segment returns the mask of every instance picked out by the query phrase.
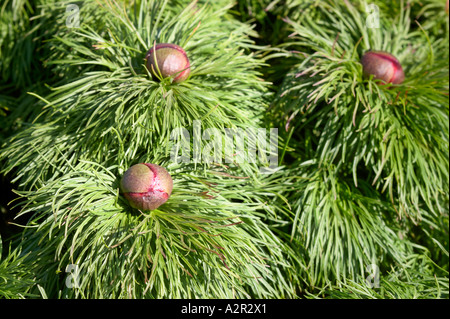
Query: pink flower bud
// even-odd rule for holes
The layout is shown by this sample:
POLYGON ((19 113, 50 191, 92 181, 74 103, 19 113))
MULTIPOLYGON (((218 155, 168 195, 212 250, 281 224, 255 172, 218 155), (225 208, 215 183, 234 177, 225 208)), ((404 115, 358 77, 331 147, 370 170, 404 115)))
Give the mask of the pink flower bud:
POLYGON ((374 79, 378 79, 383 81, 387 83, 399 84, 403 82, 405 77, 402 67, 397 58, 390 54, 386 52, 378 51, 369 51, 362 56, 361 63, 363 67, 364 76, 369 77, 373 75, 374 79))
POLYGON ((146 67, 156 80, 160 75, 164 78, 173 77, 173 82, 178 83, 187 79, 190 73, 190 63, 185 51, 178 45, 166 43, 161 43, 151 48, 146 55, 146 67))
POLYGON ((134 165, 127 170, 124 174, 121 181, 121 188, 124 195, 132 207, 142 210, 154 210, 166 202, 170 196, 173 188, 173 181, 170 175, 165 168, 154 164, 143 163, 134 165))

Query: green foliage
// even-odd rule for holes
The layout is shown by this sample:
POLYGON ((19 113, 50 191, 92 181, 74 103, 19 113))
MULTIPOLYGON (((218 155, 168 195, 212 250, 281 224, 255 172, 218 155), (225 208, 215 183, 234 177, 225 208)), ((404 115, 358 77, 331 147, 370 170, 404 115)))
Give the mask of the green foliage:
MULTIPOLYGON (((35 284, 34 279, 28 269, 28 265, 24 261, 25 258, 19 256, 18 252, 9 253, 5 259, 0 260, 0 299, 21 299, 39 296, 29 292, 35 284)), ((2 244, 0 240, 0 254, 1 252, 2 244)))
POLYGON ((395 28, 368 29, 364 27, 364 16, 354 7, 342 4, 329 7, 325 5, 314 9, 324 16, 321 23, 322 33, 311 32, 320 28, 316 21, 306 18, 301 25, 289 20, 296 35, 286 46, 301 52, 297 54, 299 61, 288 75, 280 89, 275 103, 282 109, 292 127, 295 120, 298 132, 306 132, 295 136, 301 144, 310 146, 318 164, 332 164, 339 170, 352 173, 356 187, 362 170, 364 179, 382 191, 387 191, 394 206, 401 216, 407 216, 418 222, 421 217, 420 211, 423 204, 434 215, 442 214, 444 210, 441 206, 448 184, 448 66, 445 61, 434 59, 433 52, 443 49, 440 44, 435 48, 431 44, 424 50, 420 48, 427 39, 419 30, 408 32, 410 23, 406 15, 398 21, 391 22, 395 28), (408 81, 397 87, 376 85, 372 80, 364 81, 359 60, 363 52, 370 49, 385 50, 399 57, 408 75, 408 81))
MULTIPOLYGON (((387 1, 244 0, 235 1, 142 0, 94 0, 78 1, 80 25, 72 25, 67 7, 72 1, 43 1, 7 0, 1 7, 0 28, 0 153, 1 173, 12 177, 17 197, 8 207, 19 211, 16 221, 27 220, 22 231, 12 238, 2 238, 10 251, 0 262, 0 298, 322 298, 349 299, 448 298, 449 194, 448 13, 442 0, 387 1), (198 119, 202 132, 213 128, 222 134, 226 129, 243 130, 279 127, 279 167, 264 175, 260 171, 261 163, 238 162, 238 154, 221 154, 215 161, 195 163, 190 152, 190 163, 175 163, 171 153, 178 144, 173 131, 182 127, 192 134, 198 119), (119 183, 122 174, 132 165, 143 161, 165 166, 174 179, 174 191, 168 202, 152 212, 142 212, 131 208, 120 192, 119 183), (192 65, 189 80, 177 84, 168 79, 155 81, 144 66, 146 53, 156 43, 175 42, 185 49, 192 65), (363 77, 360 57, 369 49, 389 51, 401 61, 407 78, 401 85, 384 85, 363 77), (369 5, 379 6, 380 28, 368 26, 369 5), (371 266, 376 266, 380 286, 372 287, 367 281, 371 266)), ((245 151, 261 144, 261 136, 249 133, 245 151)), ((193 151, 196 140, 190 139, 186 145, 193 151)), ((201 147, 210 145, 204 134, 201 147)))
POLYGON ((23 236, 21 247, 36 247, 27 257, 27 261, 45 291, 53 293, 48 297, 121 298, 246 298, 250 297, 269 298, 293 297, 295 288, 286 279, 289 268, 289 253, 263 222, 270 207, 265 207, 265 194, 271 193, 270 187, 280 188, 276 180, 259 181, 259 187, 255 188, 255 183, 247 178, 227 177, 226 171, 218 169, 198 172, 187 166, 169 168, 174 180, 174 191, 168 203, 147 214, 131 209, 119 194, 118 185, 120 173, 117 167, 104 168, 90 162, 81 162, 71 172, 33 192, 23 192, 24 202, 22 214, 35 214, 23 236), (71 264, 79 266, 78 289, 68 288, 66 284, 66 267, 71 264), (240 193, 231 190, 239 186, 240 193))
POLYGON ((82 153, 85 158, 102 163, 117 163, 128 165, 145 150, 152 152, 155 159, 163 153, 167 155, 170 147, 164 147, 169 141, 172 130, 179 127, 192 128, 193 120, 201 120, 203 129, 213 128, 257 126, 260 115, 265 103, 266 85, 259 77, 256 68, 262 64, 257 58, 242 52, 252 43, 245 37, 252 31, 248 26, 240 25, 230 34, 231 24, 226 19, 219 29, 216 22, 225 11, 221 10, 214 13, 207 7, 194 11, 189 6, 176 17, 161 14, 159 6, 155 6, 154 12, 149 11, 146 16, 140 14, 132 22, 114 6, 101 14, 107 24, 108 33, 102 36, 87 25, 64 39, 56 38, 62 51, 73 50, 80 53, 77 58, 62 60, 53 60, 53 64, 62 64, 61 71, 73 76, 65 84, 53 89, 48 96, 40 97, 43 111, 28 127, 9 140, 8 146, 3 151, 3 157, 9 159, 4 172, 15 169, 22 185, 33 188, 39 180, 46 180, 69 166, 65 162, 74 163, 82 153), (174 42, 183 44, 193 62, 190 80, 179 85, 153 81, 142 63, 147 51, 156 42, 174 42), (71 67, 84 65, 82 74, 72 73, 71 67), (142 31, 142 35, 135 32, 135 24, 142 31))
POLYGON ((362 276, 367 273, 367 266, 373 264, 383 267, 394 264, 401 264, 412 251, 410 243, 399 238, 400 226, 390 220, 395 220, 395 212, 389 204, 381 199, 379 194, 367 184, 362 182, 359 187, 355 187, 351 178, 345 178, 335 173, 331 167, 323 167, 319 168, 315 165, 301 163, 299 172, 300 178, 295 187, 296 191, 288 197, 290 203, 293 208, 294 218, 291 236, 301 243, 305 251, 307 263, 307 272, 303 276, 307 277, 310 287, 319 287, 328 282, 332 282, 337 279, 344 281, 362 276))
POLYGON ((294 19, 284 19, 291 27, 290 35, 278 50, 267 57, 270 64, 285 60, 292 66, 282 82, 272 103, 271 116, 278 127, 284 127, 293 152, 286 154, 287 163, 299 178, 297 191, 285 195, 292 207, 293 221, 292 235, 305 249, 310 285, 315 287, 335 282, 355 281, 366 272, 367 265, 375 264, 382 269, 404 264, 417 247, 433 247, 433 251, 442 251, 436 255, 439 265, 448 269, 448 209, 449 166, 448 147, 448 45, 441 41, 431 41, 424 28, 411 28, 409 7, 394 18, 381 14, 381 28, 367 28, 364 6, 341 1, 325 1, 308 7, 294 19), (407 80, 401 86, 380 85, 371 79, 363 79, 360 57, 369 49, 388 51, 397 56, 406 70, 407 80))
MULTIPOLYGON (((365 278, 361 278, 357 281, 351 281, 334 286, 326 287, 322 292, 321 298, 346 299, 430 299, 449 298, 448 292, 449 290, 448 271, 443 271, 442 276, 436 276, 434 272, 435 267, 430 267, 431 261, 421 255, 416 255, 412 254, 407 263, 401 267, 393 269, 380 278, 374 275, 370 275, 365 278)), ((319 296, 310 295, 311 299, 319 296)))
MULTIPOLYGON (((247 38, 252 32, 250 26, 226 18, 226 8, 215 11, 208 6, 194 9, 192 4, 176 14, 164 14, 169 2, 142 1, 135 10, 123 11, 120 4, 104 2, 102 8, 85 6, 86 13, 93 9, 104 25, 104 29, 94 30, 91 25, 82 23, 76 31, 52 38, 59 46, 47 65, 57 65, 56 71, 69 75, 67 81, 45 96, 33 95, 39 99, 42 111, 33 121, 8 140, 0 155, 6 162, 4 172, 14 172, 24 200, 19 206, 23 208, 20 215, 32 214, 19 244, 25 251, 32 250, 27 260, 39 284, 35 289, 43 289, 48 297, 131 297, 164 298, 239 297, 282 298, 295 296, 297 279, 290 260, 298 257, 278 239, 264 222, 276 208, 265 205, 267 198, 277 196, 280 186, 274 191, 265 189, 266 184, 257 177, 258 164, 194 165, 178 169, 170 167, 168 159, 173 143, 170 139, 172 130, 179 127, 192 128, 193 120, 201 120, 202 129, 246 128, 258 126, 262 121, 268 86, 259 76, 257 69, 263 62, 249 51, 253 43, 247 38), (148 215, 136 215, 119 196, 118 181, 128 166, 140 162, 152 162, 168 167, 176 182, 170 203, 148 215), (180 84, 172 84, 170 79, 159 82, 153 80, 143 66, 144 55, 152 45, 161 42, 174 42, 183 45, 193 62, 190 79, 180 84), (64 280, 65 270, 69 264, 77 265, 83 274, 80 289, 70 289, 64 280)), ((280 174, 272 184, 284 177, 280 174)))

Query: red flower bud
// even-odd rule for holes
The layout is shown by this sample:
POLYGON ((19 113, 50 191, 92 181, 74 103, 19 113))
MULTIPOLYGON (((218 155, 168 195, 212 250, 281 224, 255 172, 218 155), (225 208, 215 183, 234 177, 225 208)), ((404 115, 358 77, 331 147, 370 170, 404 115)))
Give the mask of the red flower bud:
POLYGON ((156 78, 160 77, 160 73, 164 79, 173 75, 173 82, 178 83, 187 79, 190 73, 190 63, 185 51, 179 46, 174 44, 162 43, 151 48, 146 55, 146 66, 150 73, 156 78))
POLYGON ((390 54, 386 52, 378 51, 369 51, 362 56, 361 63, 363 67, 364 76, 369 77, 373 75, 374 79, 378 79, 383 81, 387 83, 399 84, 403 82, 405 77, 402 67, 397 58, 390 54))
POLYGON ((173 188, 173 181, 170 175, 165 168, 154 164, 143 163, 134 165, 127 170, 124 174, 121 181, 121 188, 124 195, 132 207, 142 210, 154 210, 166 202, 170 196, 173 188))

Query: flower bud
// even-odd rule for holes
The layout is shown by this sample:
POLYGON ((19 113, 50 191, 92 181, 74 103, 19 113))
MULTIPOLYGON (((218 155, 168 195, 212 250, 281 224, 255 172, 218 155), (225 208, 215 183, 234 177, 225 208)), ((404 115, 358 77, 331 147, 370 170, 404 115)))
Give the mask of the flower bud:
POLYGON ((142 210, 154 210, 166 202, 170 196, 173 188, 173 181, 170 175, 165 168, 154 164, 142 163, 131 166, 124 174, 121 181, 121 188, 124 195, 132 207, 142 210))
POLYGON ((390 54, 386 52, 378 51, 369 51, 362 56, 361 62, 363 69, 364 74, 367 78, 373 75, 374 79, 378 79, 383 81, 387 83, 399 84, 403 82, 405 77, 402 67, 397 58, 390 54))
POLYGON ((187 79, 190 73, 190 63, 185 51, 178 45, 166 43, 161 43, 151 48, 146 55, 146 64, 147 68, 154 78, 158 78, 161 76, 165 78, 173 76, 173 82, 178 83, 187 79))

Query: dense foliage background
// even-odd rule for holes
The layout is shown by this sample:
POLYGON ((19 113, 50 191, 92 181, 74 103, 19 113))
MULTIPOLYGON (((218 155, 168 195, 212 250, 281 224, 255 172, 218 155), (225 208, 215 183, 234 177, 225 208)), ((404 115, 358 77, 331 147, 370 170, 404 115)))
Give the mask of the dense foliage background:
MULTIPOLYGON (((83 1, 5 0, 0 7, 0 161, 1 165, 0 262, 0 298, 448 298, 449 204, 449 12, 446 0, 362 1, 266 0, 208 1, 168 0, 87 0, 83 1), (174 162, 170 151, 177 145, 172 132, 181 127, 193 132, 199 122, 202 130, 278 128, 278 165, 261 174, 263 162, 239 161, 232 153, 210 162, 174 162), (174 191, 168 202, 150 213, 131 208, 118 189, 121 176, 131 165, 142 162, 154 163, 166 167, 174 179, 174 191), (168 42, 183 46, 191 62, 191 76, 180 84, 153 80, 144 65, 145 55, 154 44, 168 42), (360 58, 367 50, 384 50, 398 57, 407 77, 401 85, 384 85, 363 76, 360 58)), ((252 149, 268 136, 249 135, 245 149, 252 149)), ((274 155, 271 149, 264 156, 274 155)))

